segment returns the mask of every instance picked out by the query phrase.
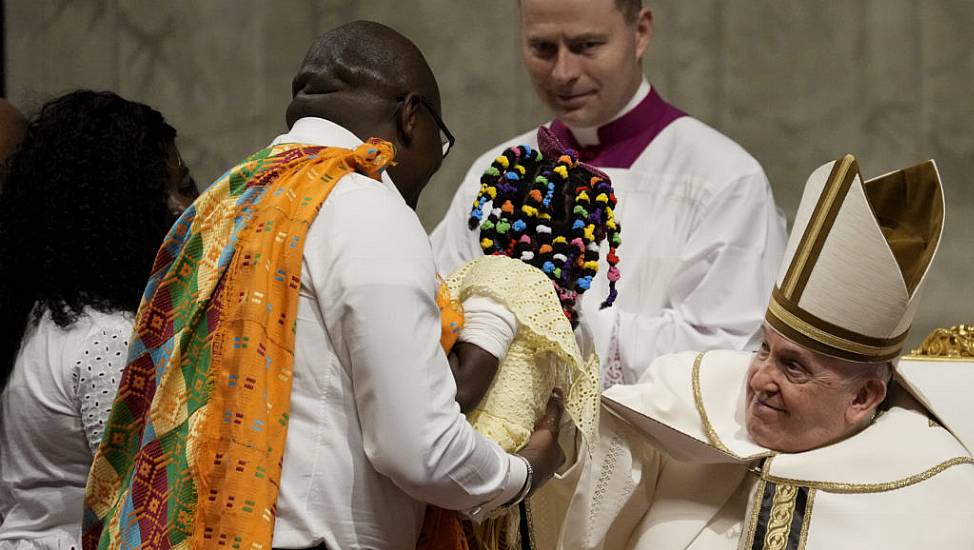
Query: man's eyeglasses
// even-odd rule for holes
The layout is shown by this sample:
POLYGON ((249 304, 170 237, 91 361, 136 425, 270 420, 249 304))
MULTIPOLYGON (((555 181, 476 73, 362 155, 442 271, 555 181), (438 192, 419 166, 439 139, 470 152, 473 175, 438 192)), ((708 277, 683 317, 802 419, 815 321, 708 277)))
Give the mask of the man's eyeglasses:
MULTIPOLYGON (((426 99, 422 96, 419 96, 420 102, 430 114, 439 128, 440 138, 442 149, 442 157, 445 159, 449 152, 455 144, 455 138, 446 126, 441 118, 426 99)), ((403 102, 407 96, 399 96, 396 101, 403 102)))

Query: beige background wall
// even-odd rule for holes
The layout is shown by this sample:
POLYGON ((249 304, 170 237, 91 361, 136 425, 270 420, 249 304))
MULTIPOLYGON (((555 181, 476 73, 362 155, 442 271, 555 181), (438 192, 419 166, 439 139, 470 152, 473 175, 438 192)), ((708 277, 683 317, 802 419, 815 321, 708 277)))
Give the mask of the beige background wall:
MULTIPOLYGON (((938 161, 948 196, 948 221, 943 244, 912 339, 916 343, 932 326, 974 321, 974 194, 970 181, 974 163, 974 4, 965 0, 647 0, 655 12, 656 32, 645 66, 652 83, 673 103, 739 141, 765 165, 781 207, 790 217, 796 209, 805 177, 817 166, 846 152, 857 154, 867 177, 932 157, 938 161)), ((534 97, 520 63, 515 0, 173 0, 6 0, 8 96, 27 112, 54 95, 78 87, 109 89, 159 108, 180 132, 180 148, 201 184, 212 180, 236 161, 283 131, 283 112, 289 98, 290 79, 313 36, 337 24, 361 17, 392 25, 419 44, 440 80, 446 121, 459 143, 426 193, 418 212, 429 229, 437 222, 470 161, 488 147, 547 119, 545 110, 534 97)))

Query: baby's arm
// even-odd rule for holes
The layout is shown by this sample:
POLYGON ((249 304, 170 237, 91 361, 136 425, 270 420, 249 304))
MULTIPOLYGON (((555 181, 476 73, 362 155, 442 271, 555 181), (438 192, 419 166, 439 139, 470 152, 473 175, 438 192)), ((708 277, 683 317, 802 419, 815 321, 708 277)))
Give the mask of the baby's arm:
POLYGON ((499 362, 498 358, 476 345, 468 342, 458 342, 448 356, 457 387, 456 400, 464 414, 469 414, 483 398, 490 386, 496 373, 499 362))
POLYGON ((465 415, 473 410, 480 402, 490 387, 499 366, 517 331, 518 323, 513 313, 504 306, 489 298, 478 296, 472 296, 463 301, 464 325, 457 343, 450 352, 449 357, 457 388, 457 401, 465 415))

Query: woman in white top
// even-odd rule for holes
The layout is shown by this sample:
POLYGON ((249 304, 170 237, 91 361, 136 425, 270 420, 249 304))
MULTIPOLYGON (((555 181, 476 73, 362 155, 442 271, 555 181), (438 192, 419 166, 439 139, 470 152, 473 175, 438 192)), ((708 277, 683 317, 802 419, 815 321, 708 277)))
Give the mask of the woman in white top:
POLYGON ((11 160, 9 173, 0 198, 0 413, 0 548, 79 548, 85 484, 93 455, 98 445, 126 357, 133 317, 159 245, 178 214, 199 194, 174 145, 176 133, 156 110, 107 92, 77 91, 48 102, 28 124, 24 141, 11 160))

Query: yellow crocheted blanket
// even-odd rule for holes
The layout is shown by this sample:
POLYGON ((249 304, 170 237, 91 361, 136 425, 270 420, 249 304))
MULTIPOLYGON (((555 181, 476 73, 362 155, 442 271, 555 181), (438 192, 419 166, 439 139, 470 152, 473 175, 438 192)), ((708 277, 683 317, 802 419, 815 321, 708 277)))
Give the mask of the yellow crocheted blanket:
POLYGON ((540 270, 521 261, 503 256, 485 256, 466 263, 449 276, 447 283, 453 296, 461 302, 472 296, 487 297, 508 308, 518 321, 518 330, 485 397, 468 418, 477 431, 496 442, 507 452, 515 452, 525 445, 537 421, 543 414, 552 389, 557 386, 565 390, 565 411, 587 443, 595 443, 600 405, 599 376, 599 360, 594 353, 583 359, 571 325, 564 314, 551 280, 540 270))

